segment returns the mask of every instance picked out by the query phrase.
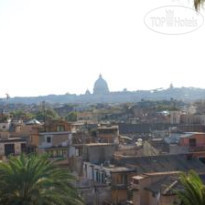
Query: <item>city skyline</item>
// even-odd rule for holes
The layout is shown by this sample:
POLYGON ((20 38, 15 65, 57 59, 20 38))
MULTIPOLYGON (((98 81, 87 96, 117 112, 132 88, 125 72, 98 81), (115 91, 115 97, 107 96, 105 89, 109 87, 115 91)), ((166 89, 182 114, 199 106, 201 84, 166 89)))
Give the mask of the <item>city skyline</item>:
POLYGON ((171 82, 168 87, 163 87, 148 89, 140 89, 130 90, 126 88, 125 88, 121 90, 114 90, 110 89, 109 82, 105 79, 101 73, 97 76, 99 77, 93 82, 93 85, 91 89, 88 89, 88 88, 82 93, 77 93, 73 92, 73 93, 68 92, 64 93, 50 93, 42 95, 24 96, 11 96, 8 92, 6 93, 1 97, 0 98, 7 98, 5 99, 20 97, 36 97, 54 95, 75 95, 79 96, 84 95, 106 95, 110 93, 111 94, 117 92, 117 93, 126 92, 131 92, 129 93, 140 91, 146 91, 155 92, 177 88, 181 89, 182 88, 191 88, 202 89, 204 88, 194 87, 193 86, 187 87, 183 86, 179 87, 177 87, 171 82), (104 81, 106 85, 99 83, 99 79, 104 81), (105 90, 108 89, 107 91, 105 90), (97 88, 97 92, 96 90, 97 88))

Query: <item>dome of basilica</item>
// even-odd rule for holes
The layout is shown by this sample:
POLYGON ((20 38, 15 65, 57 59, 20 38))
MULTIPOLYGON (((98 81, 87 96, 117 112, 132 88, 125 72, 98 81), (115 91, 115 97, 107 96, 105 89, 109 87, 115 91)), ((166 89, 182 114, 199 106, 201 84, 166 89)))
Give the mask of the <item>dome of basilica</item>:
POLYGON ((109 90, 107 82, 102 78, 102 75, 100 75, 98 79, 96 81, 94 85, 93 94, 105 94, 109 93, 109 90))

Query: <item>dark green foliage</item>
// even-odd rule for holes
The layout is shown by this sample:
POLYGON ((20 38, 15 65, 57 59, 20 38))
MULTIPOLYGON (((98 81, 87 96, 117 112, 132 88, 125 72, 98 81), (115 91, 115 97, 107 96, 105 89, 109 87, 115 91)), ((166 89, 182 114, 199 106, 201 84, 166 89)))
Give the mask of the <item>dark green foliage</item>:
POLYGON ((77 112, 71 112, 66 116, 66 120, 72 122, 77 121, 77 112))
POLYGON ((17 110, 12 112, 11 113, 12 117, 15 119, 20 120, 18 119, 25 120, 29 120, 33 118, 34 118, 34 114, 30 113, 31 112, 26 112, 22 110, 17 110))
POLYGON ((205 205, 205 186, 202 182, 200 178, 195 171, 190 171, 187 175, 183 173, 180 177, 180 181, 183 186, 184 190, 177 193, 182 202, 181 204, 184 205, 205 205))
POLYGON ((169 100, 157 101, 142 101, 137 103, 135 107, 139 109, 143 109, 147 111, 159 112, 160 111, 176 111, 180 110, 180 109, 184 104, 183 102, 171 99, 168 101, 169 100))
POLYGON ((83 204, 75 189, 71 183, 74 181, 74 177, 65 169, 61 169, 57 167, 54 163, 48 160, 47 156, 29 155, 27 156, 22 154, 21 156, 15 157, 10 157, 7 163, 0 163, 0 204, 3 205, 74 205, 83 204))
POLYGON ((44 111, 40 111, 35 114, 35 118, 40 121, 49 120, 55 120, 60 118, 58 114, 55 110, 51 109, 47 109, 44 111))

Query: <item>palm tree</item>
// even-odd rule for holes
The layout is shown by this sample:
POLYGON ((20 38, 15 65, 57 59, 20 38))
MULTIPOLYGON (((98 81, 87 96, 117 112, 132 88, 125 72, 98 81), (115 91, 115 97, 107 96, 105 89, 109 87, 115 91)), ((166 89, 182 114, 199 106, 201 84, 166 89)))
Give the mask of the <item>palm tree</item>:
POLYGON ((200 178, 195 171, 190 171, 187 175, 183 173, 180 177, 180 181, 183 186, 183 188, 184 190, 177 193, 182 203, 180 204, 185 205, 205 205, 205 186, 202 182, 200 178))
POLYGON ((74 181, 74 177, 65 169, 61 169, 54 164, 56 163, 50 161, 47 156, 43 155, 25 155, 23 154, 17 157, 11 156, 6 163, 0 163, 0 204, 3 205, 74 205, 83 204, 82 201, 78 195, 76 190, 71 183, 74 181))

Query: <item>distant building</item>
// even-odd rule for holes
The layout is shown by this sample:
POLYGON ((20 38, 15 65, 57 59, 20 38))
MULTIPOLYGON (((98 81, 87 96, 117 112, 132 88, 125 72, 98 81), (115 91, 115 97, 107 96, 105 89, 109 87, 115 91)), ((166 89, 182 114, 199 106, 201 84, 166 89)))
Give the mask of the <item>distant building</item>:
POLYGON ((116 125, 111 126, 113 125, 108 125, 106 126, 99 126, 97 129, 97 134, 99 142, 108 143, 117 143, 118 145, 119 141, 119 127, 116 125))
POLYGON ((87 89, 85 93, 85 95, 90 95, 91 94, 89 90, 87 89))
POLYGON ((171 83, 169 89, 173 89, 174 88, 173 83, 171 83))
POLYGON ((93 94, 97 95, 101 95, 109 93, 109 90, 107 82, 102 78, 102 75, 99 75, 99 77, 96 81, 94 85, 93 94))
POLYGON ((45 132, 39 133, 39 149, 43 149, 42 150, 49 148, 56 147, 67 147, 69 145, 72 138, 72 133, 68 131, 61 131, 59 132, 45 132))
POLYGON ((169 154, 181 154, 179 153, 188 154, 190 158, 191 157, 197 158, 204 163, 205 163, 205 133, 203 132, 186 132, 182 133, 172 133, 170 136, 165 138, 164 140, 169 146, 169 154))
MULTIPOLYGON (((184 189, 179 179, 180 172, 179 171, 175 171, 173 172, 168 172, 152 173, 148 173, 140 175, 137 175, 132 178, 131 186, 132 194, 132 200, 133 204, 142 205, 159 205, 182 204, 176 192, 183 191, 184 189)), ((204 183, 204 172, 199 174, 201 175, 200 176, 203 183, 204 183)))
POLYGON ((38 149, 39 147, 39 152, 43 152, 45 151, 51 155, 53 157, 61 157, 67 155, 68 150, 68 146, 69 146, 72 140, 72 129, 71 124, 70 124, 63 120, 54 120, 49 122, 48 122, 45 124, 44 131, 39 133, 39 142, 38 149))
POLYGON ((66 121, 64 120, 52 120, 47 122, 46 122, 44 126, 45 131, 48 132, 62 132, 71 131, 72 129, 72 125, 66 121))
POLYGON ((9 115, 1 114, 0 115, 0 131, 5 131, 3 132, 8 131, 9 131, 11 124, 11 119, 9 115))
MULTIPOLYGON (((110 185, 110 194, 112 194, 107 197, 110 197, 105 204, 123 204, 144 205, 168 205, 174 201, 175 201, 175 197, 173 194, 169 196, 168 191, 172 191, 171 187, 175 188, 174 186, 170 186, 175 182, 175 178, 169 178, 176 175, 182 171, 186 172, 192 169, 199 173, 204 173, 205 165, 199 160, 195 158, 191 158, 187 155, 160 155, 158 156, 139 157, 119 156, 115 156, 115 160, 108 160, 95 163, 89 160, 85 160, 83 164, 83 174, 84 178, 92 181, 96 185, 96 189, 101 186, 110 185), (158 198, 160 192, 162 203, 157 203, 158 198), (170 187, 170 188, 162 186, 164 183, 170 187), (157 183, 157 186, 154 184, 157 183)), ((94 155, 90 152, 91 156, 94 155)))
POLYGON ((128 198, 128 194, 129 190, 128 191, 129 182, 131 181, 132 177, 136 175, 136 172, 134 168, 132 168, 121 166, 116 166, 107 162, 107 164, 105 167, 102 163, 101 165, 93 164, 89 162, 84 162, 83 167, 83 174, 85 178, 90 180, 94 182, 98 188, 100 184, 102 186, 109 185, 110 189, 109 194, 105 193, 103 194, 107 194, 107 201, 105 201, 100 204, 128 204, 124 202, 126 202, 128 198))
POLYGON ((181 111, 170 111, 170 124, 180 124, 181 118, 181 114, 182 116, 181 111))
POLYGON ((117 149, 117 145, 116 144, 108 143, 91 143, 89 144, 85 144, 83 147, 83 160, 89 162, 93 163, 98 164, 104 163, 105 161, 109 161, 113 159, 114 154, 117 149))
POLYGON ((154 173, 139 175, 134 176, 132 179, 131 187, 133 194, 132 192, 133 200, 133 204, 144 205, 162 205, 179 204, 178 201, 177 194, 173 191, 179 191, 182 186, 179 182, 179 176, 178 176, 180 172, 166 172, 154 173))

